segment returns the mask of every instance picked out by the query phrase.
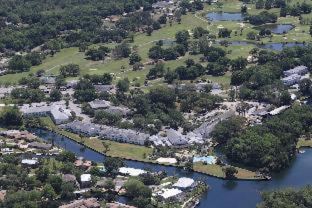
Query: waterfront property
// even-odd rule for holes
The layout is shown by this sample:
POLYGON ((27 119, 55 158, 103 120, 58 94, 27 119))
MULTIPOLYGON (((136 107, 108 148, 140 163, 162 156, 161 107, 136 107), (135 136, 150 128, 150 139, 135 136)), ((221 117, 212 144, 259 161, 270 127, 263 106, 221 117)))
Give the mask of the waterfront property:
POLYGON ((45 102, 42 102, 40 103, 25 104, 20 107, 20 111, 22 112, 24 116, 51 116, 51 117, 56 124, 60 124, 68 121, 71 117, 71 111, 65 107, 65 102, 56 102, 49 104, 45 102))
POLYGON ((302 65, 286 71, 284 71, 284 75, 285 77, 281 79, 284 85, 289 86, 291 86, 299 83, 299 82, 303 77, 303 75, 307 74, 309 71, 308 67, 302 65))
POLYGON ((75 133, 82 134, 90 137, 93 136, 97 136, 103 139, 106 139, 115 141, 128 143, 142 145, 146 142, 149 137, 149 135, 144 133, 142 133, 129 129, 119 129, 119 128, 102 125, 99 125, 91 123, 85 123, 78 121, 73 121, 73 122, 61 125, 60 127, 67 130, 71 131, 75 133))

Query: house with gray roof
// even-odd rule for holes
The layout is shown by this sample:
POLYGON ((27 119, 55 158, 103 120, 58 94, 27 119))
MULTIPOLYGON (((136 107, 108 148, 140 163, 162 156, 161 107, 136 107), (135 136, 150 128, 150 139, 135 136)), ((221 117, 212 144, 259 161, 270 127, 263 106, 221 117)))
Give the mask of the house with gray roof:
POLYGON ((114 85, 94 85, 96 92, 101 93, 106 92, 111 93, 114 89, 114 85))
POLYGON ((291 75, 281 79, 281 81, 282 81, 284 85, 289 86, 295 85, 296 84, 300 81, 301 77, 301 76, 297 74, 293 74, 291 75))
POLYGON ((290 69, 286 71, 284 71, 284 76, 288 77, 289 76, 296 74, 299 75, 303 75, 309 72, 308 67, 301 65, 299 66, 298 66, 292 69, 290 69))
POLYGON ((102 100, 96 100, 89 102, 90 107, 93 109, 98 109, 109 108, 111 106, 111 102, 110 101, 102 100))

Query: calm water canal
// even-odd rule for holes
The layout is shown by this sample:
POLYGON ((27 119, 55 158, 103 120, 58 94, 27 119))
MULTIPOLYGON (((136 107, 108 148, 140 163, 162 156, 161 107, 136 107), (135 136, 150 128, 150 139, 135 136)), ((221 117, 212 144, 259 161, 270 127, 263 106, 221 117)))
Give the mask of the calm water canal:
MULTIPOLYGON (((312 184, 312 149, 306 149, 305 154, 299 154, 289 169, 273 176, 271 181, 228 181, 219 179, 202 174, 196 173, 188 173, 179 168, 150 164, 140 162, 126 161, 126 166, 143 169, 148 168, 153 171, 161 171, 165 170, 170 175, 190 177, 196 179, 203 179, 211 186, 211 190, 203 197, 198 207, 203 208, 253 208, 260 200, 260 191, 267 190, 271 190, 276 188, 292 186, 293 187, 300 187, 308 184, 312 184)), ((31 130, 39 137, 47 141, 53 137, 55 144, 80 156, 84 157, 85 159, 92 160, 96 162, 103 162, 105 156, 102 155, 80 145, 67 138, 51 132, 37 129, 38 130, 31 130)))

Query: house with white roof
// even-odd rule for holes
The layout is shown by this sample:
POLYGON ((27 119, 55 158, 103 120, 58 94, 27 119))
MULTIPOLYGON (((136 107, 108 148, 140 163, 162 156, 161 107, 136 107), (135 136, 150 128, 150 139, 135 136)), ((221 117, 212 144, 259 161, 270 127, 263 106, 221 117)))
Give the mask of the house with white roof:
POLYGON ((90 186, 90 185, 92 181, 91 176, 91 174, 82 174, 80 177, 81 187, 86 187, 90 186))
POLYGON ((308 73, 309 69, 308 71, 308 67, 301 65, 302 66, 298 66, 292 69, 286 70, 288 71, 284 71, 284 75, 286 76, 290 76, 295 74, 299 75, 303 75, 307 73, 308 73))
POLYGON ((130 168, 126 167, 122 167, 120 168, 119 169, 119 173, 123 174, 124 175, 135 176, 139 176, 141 174, 146 173, 146 171, 141 169, 130 168))
POLYGON ((38 159, 34 158, 32 159, 23 159, 21 162, 22 165, 32 167, 36 166, 38 163, 38 159))
POLYGON ((52 120, 57 124, 60 124, 68 121, 71 117, 71 112, 68 108, 67 110, 64 102, 57 102, 49 104, 45 102, 44 102, 39 103, 25 104, 24 105, 20 107, 20 109, 24 116, 51 116, 52 120))
POLYGON ((169 189, 165 188, 161 190, 162 191, 157 192, 157 194, 161 199, 166 201, 169 200, 175 201, 178 200, 183 193, 181 190, 175 188, 171 188, 169 189))
POLYGON ((173 184, 173 188, 174 187, 181 189, 190 189, 194 188, 195 184, 195 182, 192 178, 182 177, 183 178, 179 178, 177 182, 173 184))

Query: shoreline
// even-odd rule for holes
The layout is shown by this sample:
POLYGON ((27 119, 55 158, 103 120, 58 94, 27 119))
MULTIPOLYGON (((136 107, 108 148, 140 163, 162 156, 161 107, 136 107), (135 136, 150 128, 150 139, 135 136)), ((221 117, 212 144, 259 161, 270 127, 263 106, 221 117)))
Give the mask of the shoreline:
MULTIPOLYGON (((99 151, 99 150, 83 142, 80 142, 76 139, 64 134, 62 131, 64 131, 55 126, 56 129, 49 127, 45 126, 45 127, 38 128, 40 129, 47 130, 59 135, 67 138, 85 147, 90 149, 95 152, 104 156, 109 157, 119 158, 131 161, 153 164, 158 165, 168 166, 180 168, 184 168, 184 166, 182 166, 166 163, 161 163, 152 160, 136 159, 130 157, 124 156, 117 156, 99 151)), ((195 172, 203 174, 220 179, 225 180, 229 180, 231 179, 228 179, 223 176, 218 175, 211 173, 211 170, 200 170, 203 168, 195 168, 190 171, 195 172)), ((230 180, 232 180, 240 181, 260 181, 267 180, 269 179, 264 177, 260 178, 261 177, 258 178, 238 177, 230 180)), ((245 169, 241 169, 241 171, 250 171, 245 169)), ((204 165, 200 167, 207 167, 207 165, 204 165)), ((68 133, 76 135, 73 133, 69 132, 68 133)), ((220 165, 219 168, 223 168, 220 165)), ((241 168, 235 167, 239 169, 241 168)), ((193 165, 196 166, 196 164, 193 165)))

